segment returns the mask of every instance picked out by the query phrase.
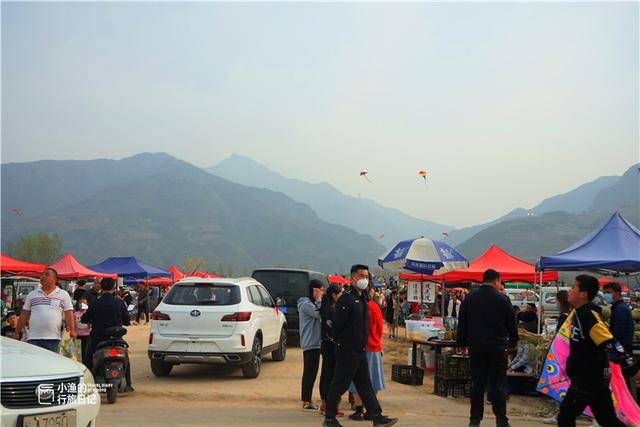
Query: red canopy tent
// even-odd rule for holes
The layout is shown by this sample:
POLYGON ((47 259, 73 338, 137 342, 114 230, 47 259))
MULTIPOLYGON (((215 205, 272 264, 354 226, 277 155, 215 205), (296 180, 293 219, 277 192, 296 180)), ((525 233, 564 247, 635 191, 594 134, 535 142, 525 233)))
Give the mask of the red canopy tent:
POLYGON ((342 285, 351 283, 351 281, 341 276, 335 275, 329 275, 328 278, 329 283, 342 285))
MULTIPOLYGON (((482 276, 484 271, 490 268, 500 272, 502 282, 521 282, 534 283, 540 278, 536 276, 535 266, 517 258, 509 254, 494 244, 484 253, 479 257, 472 261, 467 268, 452 271, 439 276, 432 276, 416 274, 400 274, 400 280, 422 281, 431 281, 451 283, 456 282, 482 282, 482 276)), ((544 271, 542 280, 543 282, 558 281, 558 273, 554 271, 544 271)))
POLYGON ((216 275, 216 274, 198 271, 194 271, 196 272, 189 273, 184 276, 188 276, 190 277, 209 278, 214 279, 216 278, 220 278, 221 276, 216 275))
POLYGON ((146 286, 160 286, 164 288, 168 287, 172 285, 174 281, 172 279, 165 277, 156 277, 158 278, 153 278, 144 282, 146 286))
POLYGON ((623 292, 629 292, 630 290, 624 283, 620 281, 613 278, 598 278, 599 286, 602 287, 607 284, 610 283, 616 282, 620 284, 623 292))
POLYGON ((212 273, 197 271, 186 273, 181 272, 175 265, 171 265, 167 270, 173 274, 173 282, 180 280, 186 277, 212 278, 219 278, 222 277, 212 273))
POLYGON ((58 278, 62 280, 99 277, 117 279, 117 274, 112 274, 99 272, 89 269, 81 264, 74 258, 72 254, 67 253, 55 263, 50 266, 58 272, 58 278))
POLYGON ((0 270, 2 275, 17 275, 29 277, 39 277, 46 267, 45 265, 26 262, 15 259, 0 253, 0 270))
POLYGON ((166 270, 173 274, 173 280, 174 282, 179 280, 183 278, 184 276, 184 274, 174 265, 172 265, 166 270))

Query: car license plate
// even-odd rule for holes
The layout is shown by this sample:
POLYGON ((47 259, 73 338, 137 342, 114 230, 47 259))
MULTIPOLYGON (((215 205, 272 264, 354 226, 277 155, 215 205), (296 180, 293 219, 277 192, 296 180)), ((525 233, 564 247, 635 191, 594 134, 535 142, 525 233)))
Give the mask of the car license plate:
POLYGON ((18 423, 24 427, 76 427, 76 411, 71 410, 69 411, 54 412, 27 416, 21 416, 22 420, 22 424, 18 423))

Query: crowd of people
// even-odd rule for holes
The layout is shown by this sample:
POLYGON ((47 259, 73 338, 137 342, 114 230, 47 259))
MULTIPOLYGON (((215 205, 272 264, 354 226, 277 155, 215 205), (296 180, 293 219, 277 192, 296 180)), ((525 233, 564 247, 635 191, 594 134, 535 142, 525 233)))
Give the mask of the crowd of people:
POLYGON ((369 420, 377 427, 385 427, 395 425, 399 419, 384 416, 376 394, 384 389, 384 372, 382 356, 383 318, 382 310, 385 302, 384 296, 377 293, 371 282, 368 267, 364 265, 354 265, 351 269, 351 283, 343 288, 332 284, 326 290, 323 283, 313 279, 309 285, 309 296, 301 298, 298 302, 300 341, 304 361, 301 385, 302 410, 321 412, 324 416, 324 427, 341 427, 337 418, 345 415, 338 408, 342 396, 348 392, 353 400, 355 411, 348 417, 353 420, 369 420), (321 401, 320 408, 312 400, 313 388, 320 364, 322 357, 322 368, 319 385, 321 401))
MULTIPOLYGON (((559 412, 553 420, 559 427, 575 426, 577 417, 589 406, 598 425, 609 427, 621 427, 625 425, 616 416, 610 388, 611 372, 608 361, 619 364, 631 390, 636 388, 635 383, 640 380, 640 373, 630 352, 631 348, 624 346, 622 339, 628 339, 629 307, 621 303, 620 287, 616 284, 605 290, 617 304, 613 308, 617 317, 607 326, 602 319, 602 309, 592 302, 600 290, 597 279, 589 275, 578 275, 567 293, 558 293, 557 298, 563 320, 569 322, 569 335, 570 349, 565 371, 572 382, 560 405, 559 412), (625 323, 621 328, 619 322, 625 323)), ((506 384, 508 365, 508 354, 516 351, 518 340, 518 319, 508 298, 503 294, 504 290, 499 273, 493 270, 486 270, 483 276, 483 284, 477 291, 470 293, 462 305, 459 319, 457 339, 460 346, 468 349, 471 361, 472 389, 469 427, 479 426, 483 416, 485 390, 490 390, 489 399, 499 427, 509 426, 506 408, 506 384)), ((526 315, 525 322, 531 321, 526 315)))
MULTIPOLYGON (((139 325, 143 314, 148 324, 150 309, 160 302, 162 295, 159 289, 139 284, 134 292, 125 287, 116 290, 116 281, 111 278, 96 277, 88 290, 86 280, 77 280, 70 293, 60 285, 56 269, 46 267, 40 278, 40 285, 26 296, 19 315, 14 311, 8 311, 3 318, 2 336, 24 341, 56 353, 60 352, 62 341, 66 331, 68 338, 78 343, 77 352, 82 363, 90 369, 94 366, 93 355, 98 344, 110 338, 105 332, 110 327, 131 325, 132 315, 135 311, 135 323, 139 325)), ((126 365, 127 391, 134 391, 131 383, 130 366, 126 365)))
MULTIPOLYGON (((376 427, 393 426, 399 419, 384 416, 377 395, 385 389, 382 341, 385 320, 390 338, 397 338, 399 327, 405 320, 426 315, 452 317, 458 320, 457 343, 470 355, 472 384, 470 418, 470 427, 478 426, 483 418, 485 395, 487 389, 498 427, 508 427, 506 382, 508 371, 532 373, 533 369, 527 346, 519 342, 518 329, 537 334, 539 322, 536 304, 528 304, 522 311, 508 299, 499 272, 489 269, 484 272, 482 285, 470 293, 454 291, 447 294, 444 303, 439 295, 433 304, 408 303, 406 290, 399 286, 380 292, 372 285, 367 265, 353 265, 350 282, 347 286, 331 285, 327 287, 319 280, 310 280, 308 295, 298 301, 300 344, 304 359, 301 383, 302 410, 322 412, 325 427, 339 427, 338 418, 345 415, 338 407, 342 396, 348 392, 353 411, 348 417, 353 420, 371 420, 376 427), (313 402, 313 389, 320 370, 320 406, 313 402)), ((555 416, 546 421, 562 426, 575 426, 576 419, 588 405, 600 426, 623 426, 616 416, 609 386, 611 375, 609 360, 620 365, 629 389, 634 397, 640 373, 633 359, 634 324, 630 308, 624 301, 620 284, 613 282, 604 286, 605 301, 611 305, 611 317, 608 324, 603 321, 602 308, 592 302, 600 290, 597 278, 589 275, 577 275, 569 291, 559 290, 555 296, 559 313, 556 334, 564 324, 568 329, 570 349, 565 371, 572 382, 555 416)), ((117 291, 115 279, 96 278, 91 289, 86 289, 86 282, 79 280, 71 295, 58 285, 57 271, 48 267, 42 274, 39 287, 28 294, 19 316, 10 310, 5 316, 2 334, 58 353, 65 329, 71 339, 79 339, 82 362, 91 369, 92 357, 97 344, 109 338, 106 332, 109 327, 129 325, 131 312, 135 309, 137 323, 143 317, 149 322, 150 300, 157 304, 162 295, 140 285, 135 293, 123 288, 117 291)), ((132 391, 130 366, 126 366, 127 390, 132 391)))

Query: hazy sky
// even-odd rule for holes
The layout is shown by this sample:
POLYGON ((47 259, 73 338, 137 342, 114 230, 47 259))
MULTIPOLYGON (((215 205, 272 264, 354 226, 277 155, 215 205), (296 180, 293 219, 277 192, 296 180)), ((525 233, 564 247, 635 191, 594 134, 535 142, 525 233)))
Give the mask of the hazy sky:
POLYGON ((163 151, 200 166, 210 166, 237 152, 286 175, 313 182, 326 181, 348 194, 365 196, 419 217, 461 227, 491 220, 517 206, 531 207, 546 197, 563 192, 599 176, 621 174, 639 159, 639 64, 638 3, 523 4, 383 4, 59 3, 2 3, 2 162, 60 159, 120 158, 146 151, 163 151), (417 174, 420 169, 428 170, 428 187, 417 174), (368 170, 372 185, 359 177, 359 170, 368 170))

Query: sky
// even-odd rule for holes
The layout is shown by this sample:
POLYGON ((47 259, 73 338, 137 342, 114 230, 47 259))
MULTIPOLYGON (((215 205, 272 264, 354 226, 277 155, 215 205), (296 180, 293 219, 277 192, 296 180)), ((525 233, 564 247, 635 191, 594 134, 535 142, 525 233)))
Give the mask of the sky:
POLYGON ((312 182, 326 181, 349 195, 367 197, 420 218, 460 227, 490 221, 517 207, 532 207, 546 197, 562 193, 603 175, 620 175, 640 158, 639 125, 639 3, 353 3, 2 3, 2 163, 49 159, 123 158, 142 152, 165 152, 198 166, 211 166, 238 152, 284 175, 312 182), (367 171, 372 184, 359 177, 359 171, 367 171), (418 170, 427 170, 427 184, 418 175, 418 170))

